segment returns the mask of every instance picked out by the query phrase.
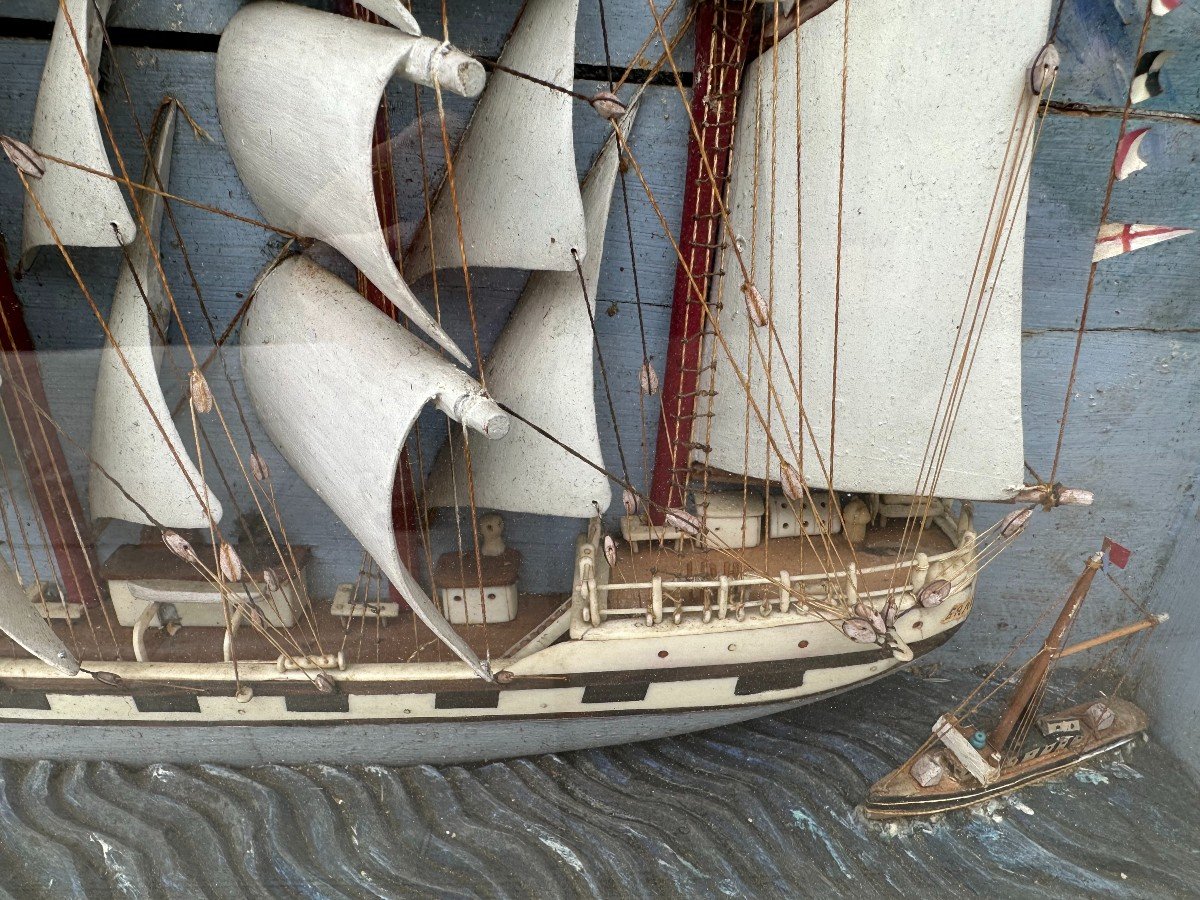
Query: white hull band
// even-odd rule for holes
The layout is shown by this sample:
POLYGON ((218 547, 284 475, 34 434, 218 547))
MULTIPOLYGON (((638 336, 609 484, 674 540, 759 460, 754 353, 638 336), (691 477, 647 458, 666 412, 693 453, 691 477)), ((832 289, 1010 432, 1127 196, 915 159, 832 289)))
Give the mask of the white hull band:
MULTIPOLYGON (((896 671, 902 665, 889 655, 869 651, 858 654, 721 667, 710 672, 687 670, 626 671, 542 679, 548 684, 583 681, 563 687, 524 687, 519 680, 507 687, 469 690, 460 683, 456 689, 409 693, 258 696, 244 704, 229 696, 209 697, 175 690, 123 695, 72 696, 68 705, 49 689, 0 691, 0 758, 24 758, 103 759, 130 764, 219 762, 237 765, 316 762, 408 764, 468 762, 613 745, 680 734, 772 714, 835 695, 896 671), (262 702, 278 710, 279 716, 257 721, 253 706, 262 702), (210 713, 218 704, 229 712, 218 719, 210 713), (56 717, 55 707, 70 705, 70 713, 56 717)), ((946 641, 955 628, 913 646, 918 657, 946 641)))

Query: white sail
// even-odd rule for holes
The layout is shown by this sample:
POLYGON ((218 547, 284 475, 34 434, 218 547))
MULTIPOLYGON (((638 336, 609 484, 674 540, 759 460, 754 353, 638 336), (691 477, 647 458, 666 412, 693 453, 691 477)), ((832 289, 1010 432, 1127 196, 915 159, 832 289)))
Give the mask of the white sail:
POLYGON ((0 630, 27 651, 59 672, 69 676, 77 674, 80 668, 79 662, 42 616, 40 606, 31 601, 12 570, 4 560, 0 558, 0 630))
MULTIPOLYGON (((138 201, 148 231, 138 233, 119 272, 108 323, 112 338, 102 350, 93 408, 89 501, 92 518, 113 518, 146 525, 154 524, 177 528, 205 528, 222 517, 222 506, 205 484, 176 426, 158 380, 163 348, 158 328, 165 332, 170 323, 165 293, 147 234, 154 234, 156 244, 163 213, 163 197, 141 190, 138 201)), ((175 106, 166 107, 142 182, 152 187, 169 184, 175 123, 175 106), (156 180, 151 165, 158 171, 156 180)))
MULTIPOLYGON (((1029 68, 1045 39, 1051 0, 1001 0, 991 3, 931 4, 917 0, 855 0, 849 12, 840 303, 836 287, 844 8, 839 4, 811 19, 751 64, 744 80, 729 193, 733 228, 754 284, 769 307, 777 339, 750 318, 737 258, 728 246, 722 259, 720 330, 779 449, 776 454, 724 349, 718 348, 711 436, 694 438, 713 447, 707 463, 726 471, 779 479, 781 456, 815 486, 826 486, 832 412, 836 407, 834 487, 847 491, 910 493, 915 489, 984 231, 997 182, 1014 168, 1005 150, 1014 117, 1029 89, 1029 68), (821 458, 800 422, 799 401, 786 367, 797 379, 821 458), (835 305, 838 325, 836 397, 833 382, 835 305), (765 371, 769 353, 772 384, 783 410, 770 398, 765 371), (797 49, 799 45, 799 113, 797 117, 797 49)), ((942 497, 1001 499, 1022 483, 1023 450, 1020 393, 1020 312, 1025 201, 1023 189, 1005 223, 1012 222, 1002 268, 991 271, 991 306, 982 332, 974 340, 974 361, 936 490, 942 497)))
MULTIPOLYGON (((461 222, 466 261, 469 266, 574 271, 571 247, 586 255, 586 233, 574 153, 571 96, 525 79, 496 70, 476 109, 454 156, 454 195, 444 182, 433 203, 432 216, 419 227, 405 259, 406 273, 414 280, 436 268, 456 268, 462 265, 456 209, 461 222)), ((575 37, 578 0, 527 0, 498 62, 504 67, 568 89, 573 89, 575 37)))
POLYGON ((444 90, 472 97, 484 88, 484 73, 479 63, 438 41, 393 28, 268 0, 243 7, 231 20, 220 41, 216 71, 218 110, 227 145, 243 183, 267 220, 277 227, 326 242, 343 254, 409 319, 465 364, 466 357, 412 293, 391 257, 378 215, 371 165, 372 140, 379 103, 393 74, 421 84, 439 83, 444 90))
MULTIPOLYGON (((588 517, 609 507, 612 487, 598 466, 603 467, 594 396, 593 322, 598 306, 596 294, 609 209, 621 157, 615 135, 607 141, 584 182, 582 194, 590 253, 582 260, 583 286, 578 269, 567 272, 535 272, 530 278, 484 369, 490 394, 595 464, 590 465, 516 419, 503 440, 470 445, 475 503, 483 508, 567 517, 588 517)), ((451 430, 454 454, 444 445, 425 488, 428 504, 435 507, 469 503, 463 441, 451 430)), ((623 133, 628 134, 637 111, 632 106, 619 123, 623 133)))
POLYGON ((260 283, 241 337, 243 373, 254 406, 270 437, 293 468, 345 524, 425 623, 482 677, 490 678, 489 670, 451 626, 406 567, 397 550, 392 514, 392 489, 400 453, 410 429, 427 403, 433 400, 444 413, 492 438, 502 438, 509 420, 484 393, 478 383, 362 298, 357 292, 323 268, 304 258, 294 256, 277 267, 260 283))
MULTIPOLYGON (((103 41, 102 22, 111 5, 111 0, 66 0, 59 6, 35 107, 30 144, 36 151, 112 176, 112 169, 106 151, 91 85, 96 82, 103 41)), ((108 247, 130 243, 136 230, 118 183, 102 176, 46 160, 45 176, 28 182, 37 202, 26 198, 22 242, 22 264, 30 265, 38 248, 56 243, 42 215, 48 218, 63 246, 108 247)))

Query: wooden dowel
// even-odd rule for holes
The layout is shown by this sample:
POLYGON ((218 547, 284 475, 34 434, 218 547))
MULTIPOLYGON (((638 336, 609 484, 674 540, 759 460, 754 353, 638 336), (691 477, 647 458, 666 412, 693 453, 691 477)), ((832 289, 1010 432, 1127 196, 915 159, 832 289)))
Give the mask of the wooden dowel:
POLYGON ((1100 645, 1155 627, 1168 619, 1168 614, 1158 614, 1151 618, 1115 629, 1111 631, 1068 646, 1061 651, 1059 655, 1060 659, 1088 650, 1100 645))

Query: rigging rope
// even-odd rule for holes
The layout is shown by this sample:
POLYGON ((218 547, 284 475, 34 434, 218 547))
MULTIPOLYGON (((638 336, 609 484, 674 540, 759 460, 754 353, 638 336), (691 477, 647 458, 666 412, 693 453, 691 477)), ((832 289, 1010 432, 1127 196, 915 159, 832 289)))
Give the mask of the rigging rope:
POLYGON ((1057 77, 1056 70, 1043 97, 1034 97, 1032 109, 1022 116, 1033 95, 1027 93, 1015 111, 1000 171, 950 355, 918 475, 910 510, 897 554, 897 562, 913 546, 919 546, 935 498, 937 484, 950 449, 950 442, 964 398, 1003 263, 1032 170, 1032 161, 1041 137, 1057 77), (963 338, 963 327, 978 280, 979 290, 969 327, 963 338), (1024 150, 1031 117, 1039 121, 1024 150), (955 371, 954 381, 950 381, 950 371, 955 371), (986 258, 983 250, 991 244, 986 258), (959 339, 964 342, 959 354, 959 339))
MULTIPOLYGON (((463 263, 463 272, 466 284, 468 308, 470 313, 472 335, 474 340, 476 358, 479 363, 481 384, 485 376, 482 370, 482 355, 480 351, 479 336, 475 320, 475 311, 471 291, 470 275, 467 269, 461 219, 459 215, 457 200, 455 196, 453 169, 453 156, 450 150, 445 117, 440 91, 435 87, 439 117, 441 118, 443 145, 446 156, 447 176, 455 209, 458 231, 459 248, 463 263)), ((278 527, 281 529, 284 544, 287 548, 286 554, 275 540, 274 532, 269 518, 259 497, 256 487, 248 475, 245 467, 234 443, 233 436, 225 419, 218 406, 218 414, 221 425, 233 448, 240 469, 250 487, 251 493, 259 512, 267 524, 277 551, 282 562, 288 555, 293 566, 297 567, 293 549, 283 529, 282 519, 275 498, 274 485, 268 479, 265 484, 261 486, 263 497, 267 498, 278 527)), ((748 373, 755 358, 753 354, 748 353, 746 369, 747 373, 745 377, 739 371, 738 376, 742 382, 747 395, 747 419, 752 411, 758 416, 759 420, 765 426, 768 442, 768 457, 773 451, 782 462, 788 459, 780 451, 780 447, 771 433, 771 424, 777 409, 780 421, 786 425, 783 402, 774 387, 769 388, 772 395, 768 398, 765 419, 758 404, 751 395, 748 377, 748 373)), ((816 436, 803 408, 801 382, 792 373, 787 354, 783 350, 783 346, 780 336, 776 331, 771 323, 771 337, 774 341, 768 341, 764 359, 764 351, 756 336, 751 332, 753 348, 757 353, 757 358, 764 363, 769 377, 777 348, 796 393, 801 418, 820 461, 821 457, 820 448, 816 446, 816 436)), ((204 306, 204 301, 200 294, 200 289, 195 276, 187 259, 185 250, 185 263, 197 294, 208 327, 214 341, 214 350, 203 363, 199 362, 184 330, 184 341, 192 361, 193 366, 198 370, 202 370, 212 360, 213 356, 220 354, 220 348, 236 326, 249 302, 244 303, 233 321, 226 330, 225 334, 218 338, 212 320, 204 306)), ((840 298, 840 283, 841 229, 844 177, 846 117, 847 70, 848 46, 848 26, 843 38, 842 107, 842 141, 841 154, 842 170, 839 179, 838 268, 838 293, 840 298)), ((213 448, 211 440, 202 426, 193 402, 191 413, 193 421, 193 430, 196 447, 196 453, 202 481, 205 468, 204 454, 202 453, 201 440, 215 463, 222 480, 232 496, 233 492, 213 448)), ((679 71, 676 66, 672 55, 673 41, 667 40, 662 23, 666 16, 675 7, 673 2, 661 17, 654 5, 653 0, 649 0, 651 9, 655 18, 655 29, 662 40, 664 45, 663 57, 659 62, 656 70, 662 66, 664 61, 670 65, 675 75, 676 83, 682 92, 683 86, 679 71)), ((713 338, 710 342, 711 352, 714 359, 713 369, 715 378, 715 360, 718 346, 729 356, 729 349, 720 333, 719 325, 711 313, 708 298, 700 298, 706 320, 712 328, 713 338)), ((168 286, 166 277, 158 251, 152 246, 152 256, 159 275, 168 293, 168 298, 175 317, 179 321, 181 331, 184 327, 183 319, 168 286)), ((835 440, 833 427, 831 423, 828 471, 821 461, 822 471, 826 473, 831 499, 841 516, 840 505, 837 501, 836 494, 833 489, 833 457, 835 440)), ((639 326, 642 339, 642 346, 643 364, 648 364, 650 359, 646 342, 645 330, 642 314, 640 291, 637 282, 636 261, 634 267, 635 292, 638 304, 639 326)), ((627 158, 641 180, 652 205, 661 218, 661 212, 645 179, 639 167, 621 137, 618 135, 627 158)), ((498 64, 491 64, 494 69, 502 71, 537 82, 569 94, 576 99, 590 103, 592 98, 570 91, 563 90, 556 85, 549 84, 521 73, 506 69, 498 64)), ((470 462, 470 448, 464 433, 464 451, 467 457, 468 492, 471 496, 471 503, 472 525, 475 526, 475 512, 474 493, 470 462)), ((828 534, 822 523, 821 538, 826 545, 824 549, 831 566, 833 562, 833 555, 837 555, 840 564, 841 556, 837 544, 832 541, 832 536, 828 534)), ((630 212, 627 192, 624 175, 622 170, 622 187, 626 220, 629 233, 631 259, 637 259, 634 251, 630 212)), ((620 444, 620 437, 618 432, 618 448, 620 452, 623 478, 619 479, 604 473, 618 483, 623 484, 636 495, 636 491, 630 483, 629 471, 626 463, 624 451, 620 444)), ((607 27, 604 21, 603 5, 601 3, 601 21, 604 38, 607 72, 612 86, 612 63, 608 45, 607 27)), ((121 165, 122 177, 109 175, 105 176, 124 184, 133 194, 135 188, 144 187, 138 185, 129 178, 123 162, 118 152, 118 159, 121 165)), ((798 458, 803 460, 804 446, 804 437, 803 432, 799 437, 799 448, 789 431, 787 437, 792 453, 790 458, 798 458)), ((750 283, 749 272, 753 270, 753 258, 748 270, 735 240, 731 243, 739 266, 748 283, 750 283)), ((169 199, 174 199, 184 203, 204 209, 204 206, 172 195, 161 188, 166 187, 160 183, 159 188, 154 189, 145 186, 148 191, 169 199)), ((610 410, 614 418, 615 428, 616 412, 611 393, 608 389, 608 379, 605 371, 603 354, 600 358, 602 376, 605 384, 610 410)), ((712 162, 701 145, 702 161, 713 184, 713 190, 717 191, 712 162)), ((266 224, 243 217, 236 216, 214 208, 208 208, 210 211, 249 223, 270 229, 266 224)), ((216 522, 212 520, 210 515, 210 533, 215 555, 218 543, 218 538, 220 533, 216 522)), ((729 227, 728 210, 723 198, 718 197, 717 201, 722 219, 727 230, 729 227)), ((777 102, 778 92, 778 61, 774 60, 772 95, 777 102)), ((234 401, 238 406, 239 415, 242 419, 242 424, 249 439, 249 427, 235 391, 233 393, 234 401)), ((103 111, 95 84, 91 87, 111 138, 111 128, 103 111)), ((692 115, 689 106, 688 110, 689 122, 694 138, 698 140, 699 136, 697 123, 692 115)), ((139 205, 135 197, 134 204, 140 226, 145 230, 146 223, 139 205)), ((776 40, 780 37, 779 12, 778 7, 775 12, 774 32, 776 40)), ((170 211, 170 204, 166 204, 166 210, 182 246, 182 236, 178 233, 178 228, 170 211)), ((813 501, 812 495, 806 483, 804 489, 804 498, 816 509, 816 505, 813 501)), ((477 570, 480 567, 477 526, 472 528, 475 534, 477 570)), ((644 398, 642 415, 643 427, 643 450, 647 442, 644 406, 644 398)), ((430 537, 427 524, 422 529, 422 536, 428 549, 430 537)), ((443 1, 443 29, 448 38, 449 28, 446 18, 445 4, 443 1)), ((772 157, 771 166, 772 173, 774 177, 776 148, 773 142, 771 150, 772 157)), ((837 356, 836 337, 836 331, 837 313, 835 308, 835 369, 834 382, 836 387, 836 360, 837 356)), ((224 584, 214 555, 214 569, 217 573, 218 583, 224 584)), ((773 215, 775 202, 773 176, 772 183, 771 210, 773 215)), ((314 623, 310 623, 313 628, 313 635, 319 645, 320 637, 314 623)), ((584 300, 589 306, 589 312, 595 313, 587 296, 586 286, 584 292, 584 300)), ((426 176, 425 167, 423 140, 422 143, 422 175, 426 176)), ((770 303, 774 303, 773 281, 769 289, 770 303)), ((689 271, 687 276, 695 287, 695 274, 689 271)), ((148 301, 144 288, 140 283, 140 278, 138 286, 142 293, 143 299, 148 301)), ((847 27, 849 20, 849 0, 846 1, 847 8, 845 14, 847 27)), ((434 285, 435 303, 437 295, 437 280, 435 267, 434 285)), ((704 468, 705 488, 707 492, 708 474, 707 467, 704 468)), ((128 99, 129 91, 122 74, 121 80, 128 99)), ((593 338, 598 347, 598 338, 595 332, 595 324, 593 318, 593 338)), ((67 165, 72 164, 48 156, 47 159, 67 165)), ((622 77, 621 82, 614 86, 619 87, 628 75, 632 65, 622 77)), ((284 568, 290 579, 292 570, 287 565, 285 560, 284 568)), ((679 248, 672 237, 673 245, 682 262, 682 256, 679 252, 679 248)), ((162 329, 157 320, 153 319, 155 328, 162 333, 162 329)), ((774 256, 774 236, 772 236, 771 247, 772 261, 774 256)), ((579 261, 576 255, 576 265, 582 281, 582 271, 579 267, 579 261)), ((770 479, 768 470, 766 481, 766 488, 769 492, 770 479)), ((94 304, 88 294, 89 303, 92 303, 93 311, 99 316, 94 304)), ((847 544, 850 554, 854 555, 854 549, 852 545, 847 544)), ((427 212, 429 207, 429 194, 426 186, 427 212)), ((153 178, 146 180, 159 181, 158 174, 156 171, 153 178)), ((797 226, 798 244, 800 225, 798 214, 797 226)), ((797 77, 797 96, 800 91, 800 81, 797 77)), ((797 158, 800 150, 798 133, 797 138, 797 158)), ((176 456, 176 462, 183 468, 183 462, 176 456)), ((736 364, 730 355, 730 361, 736 370, 736 364)), ((670 238, 670 229, 664 227, 664 229, 670 238)), ((65 249, 60 246, 64 256, 68 256, 65 249)), ((107 326, 101 317, 101 321, 107 333, 107 326)), ((290 237, 296 237, 286 232, 279 232, 290 237)), ((708 423, 708 429, 712 427, 711 416, 708 423)), ((774 122, 774 107, 777 103, 773 104, 772 116, 774 122)), ((311 612, 310 606, 306 601, 305 606, 311 612)), ((225 359, 222 354, 222 365, 225 366, 225 359)), ((427 549, 426 556, 428 562, 430 554, 427 549)), ((227 604, 225 610, 228 617, 229 608, 227 604)), ((480 586, 482 590, 482 574, 480 570, 481 581, 480 586)), ((77 48, 80 40, 76 35, 77 48)), ((433 253, 432 241, 429 252, 433 253)), ((420 116, 419 103, 418 105, 418 120, 420 116)), ((725 73, 721 72, 721 78, 725 78, 725 73)), ((797 115, 799 115, 799 104, 797 104, 797 115)), ((774 273, 774 266, 772 265, 772 280, 774 273)), ((377 628, 381 625, 377 617, 377 628)), ((798 334, 798 344, 802 343, 798 334)), ((142 394, 143 402, 146 402, 144 394, 142 394)), ((153 237, 148 235, 149 240, 153 241, 153 237)), ((118 355, 123 356, 117 347, 118 355)), ((251 438, 251 448, 253 451, 253 442, 251 438)), ((96 175, 105 175, 96 171, 96 175)), ((144 144, 146 137, 142 135, 144 144)), ((128 373, 132 379, 132 371, 128 373)), ((647 43, 652 39, 648 36, 647 43)), ((140 124, 138 130, 141 135, 140 124)), ((797 259, 797 266, 801 264, 797 259)), ((138 390, 141 395, 140 384, 138 390)), ((236 658, 234 662, 236 671, 236 658)), ((663 410, 664 416, 667 411, 663 410)), ((196 490, 195 484, 192 489, 196 490)), ((813 544, 810 538, 809 543, 813 544)), ((72 25, 72 34, 74 29, 72 25)))
MULTIPOLYGON (((1093 259, 1090 265, 1079 320, 1071 365, 1067 381, 1055 450, 1048 482, 1054 484, 1058 471, 1079 362, 1099 261, 1093 259)), ((1117 156, 1127 132, 1133 104, 1133 78, 1128 85, 1112 159, 1110 163, 1097 231, 1107 223, 1118 173, 1117 156)), ((1144 52, 1152 18, 1154 0, 1147 0, 1144 9, 1144 16, 1136 51, 1131 60, 1133 64, 1140 60, 1144 52)), ((1137 65, 1129 65, 1129 71, 1134 71, 1137 65)))
MULTIPOLYGON (((137 193, 130 188, 130 198, 138 227, 147 243, 150 258, 153 262, 172 313, 179 326, 184 345, 194 369, 198 370, 199 364, 182 315, 168 281, 158 248, 156 236, 150 233, 137 193)), ((87 64, 86 56, 74 23, 65 5, 65 0, 59 0, 59 4, 71 33, 76 47, 77 55, 84 69, 100 121, 103 125, 116 158, 123 182, 128 185, 132 183, 124 158, 121 152, 94 76, 87 64)), ((211 514, 206 497, 200 495, 187 472, 148 401, 142 387, 137 380, 124 357, 124 353, 117 344, 86 289, 85 294, 94 313, 101 322, 104 331, 138 392, 140 398, 150 413, 163 438, 168 444, 177 464, 182 470, 198 500, 207 513, 210 520, 215 553, 216 539, 220 531, 211 514)), ((191 264, 187 249, 169 203, 165 203, 164 211, 177 239, 186 269, 205 321, 214 342, 214 352, 219 353, 216 331, 191 264)), ((268 532, 272 531, 271 524, 257 498, 254 484, 250 479, 233 436, 220 405, 214 401, 213 406, 238 465, 250 489, 268 532)), ((135 110, 132 95, 120 65, 116 62, 115 67, 140 140, 149 159, 151 155, 150 144, 135 110)), ((225 360, 222 355, 222 369, 252 454, 257 454, 244 410, 236 391, 225 360)), ((115 56, 115 48, 100 16, 99 18, 105 42, 115 56)), ((169 103, 177 103, 171 97, 163 101, 155 115, 156 120, 169 103)), ((151 167, 153 180, 159 183, 159 189, 164 188, 157 170, 151 167)), ((280 561, 286 572, 288 563, 280 552, 280 561)), ((194 123, 190 115, 185 110, 184 115, 187 120, 194 123)), ((306 615, 312 615, 306 602, 304 606, 306 615)), ((227 597, 227 592, 221 584, 222 598, 227 597)), ((40 213, 45 220, 45 214, 38 203, 40 213)), ((59 241, 60 252, 67 253, 59 241)), ((203 460, 198 458, 198 464, 203 465, 203 460)), ((316 634, 315 622, 312 628, 316 634)), ((297 591, 303 597, 303 591, 297 591)), ((193 417, 194 432, 196 427, 193 417)))

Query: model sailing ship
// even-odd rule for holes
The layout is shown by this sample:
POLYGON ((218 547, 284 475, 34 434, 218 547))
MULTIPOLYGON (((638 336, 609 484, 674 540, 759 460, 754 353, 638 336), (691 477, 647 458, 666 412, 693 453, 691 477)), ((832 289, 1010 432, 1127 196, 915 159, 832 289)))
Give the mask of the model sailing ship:
MULTIPOLYGON (((243 391, 195 285, 214 347, 190 333, 161 261, 162 230, 187 249, 171 214, 170 164, 177 109, 166 101, 145 135, 147 170, 139 181, 104 150, 113 137, 96 82, 107 3, 62 0, 28 142, 2 141, 27 194, 22 263, 57 252, 67 263, 106 337, 96 390, 88 495, 91 518, 143 526, 144 540, 119 547, 95 569, 96 591, 69 597, 62 584, 92 572, 87 552, 56 558, 57 576, 42 578, 32 539, 9 540, 15 568, 0 572, 0 628, 20 647, 0 661, 0 753, 147 760, 395 761, 465 760, 593 746, 689 731, 786 709, 881 677, 947 641, 970 613, 979 571, 1019 534, 1035 508, 1091 499, 1054 482, 1024 485, 1019 370, 1021 260, 1028 171, 1058 64, 1046 41, 1050 0, 940 6, 907 0, 776 5, 720 0, 689 10, 699 60, 689 101, 663 16, 651 3, 662 71, 674 72, 691 133, 682 227, 667 222, 637 159, 639 91, 574 92, 575 0, 526 0, 498 62, 485 65, 421 29, 399 0, 359 2, 355 19, 268 0, 243 7, 222 34, 215 75, 225 145, 264 227, 304 247, 328 244, 357 270, 358 291, 306 253, 284 252, 258 279, 237 322, 243 391), (649 487, 631 478, 595 316, 606 227, 642 191, 679 261, 665 372, 661 379, 644 336, 639 380, 643 455, 657 460, 649 487), (400 251, 380 101, 393 78, 412 81, 434 97, 447 160, 405 253, 400 251), (309 591, 312 549, 292 541, 277 482, 285 460, 365 549, 363 575, 330 598, 309 591), (566 593, 522 592, 522 548, 508 545, 504 517, 526 517, 574 548, 566 593), (481 266, 533 271, 499 338, 484 354, 469 277, 481 266), (110 247, 124 260, 110 313, 103 317, 70 248, 110 247), (585 103, 611 131, 582 185, 577 181, 572 114, 585 103), (181 334, 188 392, 178 426, 158 378, 167 334, 181 334), (470 343, 445 328, 437 277, 445 269, 462 272, 470 343), (481 98, 451 154, 443 94, 481 98), (998 525, 975 531, 973 501, 1020 503, 998 525), (449 440, 427 459, 418 431, 448 419, 449 440), (618 460, 601 451, 600 420, 613 422, 618 460), (430 522, 437 509, 456 526, 446 547, 430 522), (432 279, 434 312, 409 287, 432 279), (973 97, 968 105, 936 103, 949 90, 973 97)), ((24 432, 58 440, 26 367, 5 366, 24 432)), ((81 548, 88 527, 67 515, 81 548)), ((1163 237, 1132 234, 1125 250, 1163 237)))

